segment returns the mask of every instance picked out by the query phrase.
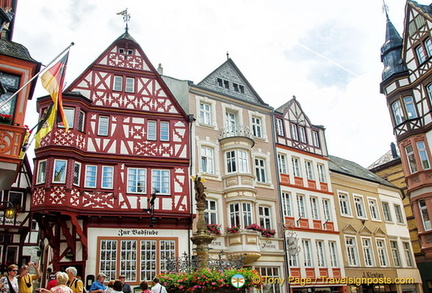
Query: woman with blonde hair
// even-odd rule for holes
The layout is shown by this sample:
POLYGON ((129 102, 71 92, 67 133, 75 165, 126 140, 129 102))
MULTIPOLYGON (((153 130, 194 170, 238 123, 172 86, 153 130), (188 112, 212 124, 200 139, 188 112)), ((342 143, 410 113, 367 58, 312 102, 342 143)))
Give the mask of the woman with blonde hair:
POLYGON ((67 286, 67 283, 69 279, 67 273, 63 272, 57 272, 56 275, 57 286, 54 287, 49 290, 42 288, 41 287, 38 291, 41 293, 73 293, 72 289, 67 286))
POLYGON ((19 291, 17 275, 18 273, 18 266, 13 264, 7 267, 7 275, 1 278, 0 281, 0 292, 3 293, 18 293, 19 291))

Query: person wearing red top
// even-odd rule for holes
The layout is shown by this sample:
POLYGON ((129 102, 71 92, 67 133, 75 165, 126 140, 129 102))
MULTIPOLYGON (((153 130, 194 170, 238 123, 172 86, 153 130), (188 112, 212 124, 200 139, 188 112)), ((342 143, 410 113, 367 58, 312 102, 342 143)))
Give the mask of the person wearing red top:
POLYGON ((48 290, 49 290, 54 287, 57 286, 56 274, 54 273, 50 275, 50 280, 47 285, 46 288, 48 290))

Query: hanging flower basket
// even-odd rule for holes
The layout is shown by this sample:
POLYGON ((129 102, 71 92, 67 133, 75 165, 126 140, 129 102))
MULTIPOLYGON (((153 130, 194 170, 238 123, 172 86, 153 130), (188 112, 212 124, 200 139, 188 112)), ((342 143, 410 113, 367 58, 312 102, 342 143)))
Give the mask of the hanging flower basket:
POLYGON ((209 233, 210 234, 221 235, 220 228, 222 226, 215 224, 207 224, 206 227, 207 225, 207 229, 209 233))

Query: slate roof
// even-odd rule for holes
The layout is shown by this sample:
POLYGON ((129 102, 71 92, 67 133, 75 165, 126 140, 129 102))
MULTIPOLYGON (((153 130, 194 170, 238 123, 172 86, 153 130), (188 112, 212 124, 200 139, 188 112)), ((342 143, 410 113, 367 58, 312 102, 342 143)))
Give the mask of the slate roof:
POLYGON ((425 5, 419 4, 415 1, 411 0, 409 1, 415 6, 419 8, 425 13, 430 15, 431 17, 432 15, 432 9, 431 5, 425 5))
POLYGON ((329 158, 329 167, 330 171, 346 175, 373 182, 377 183, 391 187, 397 188, 396 186, 373 173, 367 169, 354 162, 330 155, 329 158))
POLYGON ((0 54, 28 61, 37 63, 37 61, 32 58, 27 48, 20 44, 2 39, 0 39, 0 54))

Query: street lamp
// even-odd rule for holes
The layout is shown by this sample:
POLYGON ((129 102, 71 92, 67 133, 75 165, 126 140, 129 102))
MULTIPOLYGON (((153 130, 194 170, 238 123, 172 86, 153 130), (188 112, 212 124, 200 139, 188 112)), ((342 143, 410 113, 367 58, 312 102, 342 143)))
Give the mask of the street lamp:
POLYGON ((16 211, 15 207, 13 206, 12 202, 8 201, 1 201, 0 204, 3 203, 7 203, 7 207, 5 209, 4 214, 5 218, 9 219, 13 219, 15 217, 16 211))

